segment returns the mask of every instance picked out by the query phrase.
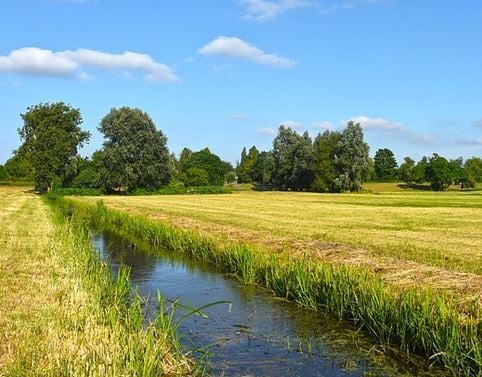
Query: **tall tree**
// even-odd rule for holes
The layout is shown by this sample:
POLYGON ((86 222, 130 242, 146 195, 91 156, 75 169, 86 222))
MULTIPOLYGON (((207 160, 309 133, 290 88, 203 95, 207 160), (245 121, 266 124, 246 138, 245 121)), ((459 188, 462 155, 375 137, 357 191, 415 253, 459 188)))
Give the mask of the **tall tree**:
POLYGON ((412 170, 412 174, 413 182, 418 183, 418 184, 423 183, 427 181, 427 169, 429 164, 429 160, 427 156, 423 156, 421 160, 416 164, 412 170))
POLYGON ((407 157, 404 158, 404 162, 400 165, 399 172, 399 178, 404 182, 408 184, 410 184, 415 181, 414 180, 414 176, 413 171, 415 165, 415 161, 411 158, 407 156, 407 157))
POLYGON ((102 176, 103 183, 106 190, 126 190, 130 191, 139 188, 154 190, 159 188, 168 183, 172 173, 172 167, 167 146, 167 138, 161 131, 156 129, 154 122, 148 114, 136 108, 123 107, 118 109, 112 109, 102 120, 98 129, 105 136, 102 176))
POLYGON ((0 180, 5 180, 9 178, 10 177, 8 173, 8 172, 4 166, 5 165, 0 165, 0 180))
POLYGON ((466 160, 464 166, 468 176, 472 177, 476 182, 482 182, 482 158, 474 157, 473 157, 466 160))
POLYGON ((454 173, 453 168, 448 160, 443 157, 439 156, 438 154, 434 154, 427 165, 426 174, 427 181, 430 182, 431 186, 434 191, 443 191, 447 189, 454 179, 454 173))
POLYGON ((335 163, 338 143, 340 142, 341 134, 336 131, 327 131, 322 134, 318 134, 314 141, 314 180, 312 188, 315 191, 321 192, 334 191, 334 181, 337 176, 337 172, 335 163))
POLYGON ((397 175, 397 171, 398 165, 394 155, 392 151, 388 148, 384 148, 378 150, 375 155, 374 160, 374 168, 377 180, 380 181, 392 181, 396 179, 397 175))
POLYGON ((246 148, 243 149, 241 156, 241 161, 238 165, 236 169, 236 173, 238 177, 238 183, 247 183, 256 182, 259 177, 256 176, 256 172, 254 170, 255 165, 260 153, 256 147, 252 146, 246 155, 246 148))
POLYGON ((311 187, 314 178, 313 167, 314 158, 312 140, 306 131, 302 136, 291 129, 281 126, 276 137, 273 142, 273 149, 274 169, 272 179, 273 184, 278 188, 284 190, 290 189, 293 190, 305 190, 311 187))
POLYGON ((364 140, 363 132, 360 124, 350 121, 342 132, 337 148, 337 153, 336 164, 338 175, 334 182, 335 189, 338 191, 359 191, 362 187, 363 183, 367 180, 370 174, 371 164, 371 160, 369 156, 369 146, 364 140))
POLYGON ((79 110, 67 105, 62 102, 41 104, 29 108, 21 116, 23 120, 23 126, 18 130, 23 143, 19 150, 19 154, 28 160, 33 167, 35 187, 41 192, 49 191, 53 188, 54 182, 57 178, 64 183, 67 179, 68 168, 77 155, 78 150, 89 137, 89 133, 81 130, 82 118, 79 110))

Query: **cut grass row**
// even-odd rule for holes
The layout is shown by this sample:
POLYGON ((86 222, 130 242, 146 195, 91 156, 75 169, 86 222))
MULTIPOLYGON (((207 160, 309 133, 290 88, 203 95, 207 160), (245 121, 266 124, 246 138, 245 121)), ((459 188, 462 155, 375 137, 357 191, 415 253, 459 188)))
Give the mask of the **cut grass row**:
POLYGON ((81 223, 68 222, 60 213, 50 211, 38 196, 23 192, 17 188, 1 188, 0 193, 0 241, 3 246, 0 252, 0 278, 1 282, 0 307, 0 376, 138 376, 183 375, 189 374, 193 364, 181 353, 167 316, 162 312, 150 326, 143 323, 140 298, 131 295, 128 274, 124 269, 117 279, 113 279, 109 269, 100 262, 91 247, 85 227, 81 223))
POLYGON ((115 230, 186 255, 221 266, 227 271, 235 275, 245 284, 254 284, 264 287, 279 296, 284 297, 308 308, 327 311, 339 318, 354 320, 367 332, 376 337, 382 344, 397 345, 404 351, 423 355, 431 362, 440 364, 455 374, 468 376, 476 374, 482 366, 482 357, 480 309, 479 305, 467 306, 462 314, 449 296, 441 292, 417 288, 400 291, 384 284, 378 276, 366 270, 347 266, 316 262, 310 259, 291 258, 285 253, 275 254, 244 243, 229 242, 224 239, 200 234, 194 231, 176 228, 167 223, 153 220, 145 216, 109 209, 100 202, 95 205, 65 198, 56 201, 64 211, 74 211, 74 216, 108 230, 115 230))

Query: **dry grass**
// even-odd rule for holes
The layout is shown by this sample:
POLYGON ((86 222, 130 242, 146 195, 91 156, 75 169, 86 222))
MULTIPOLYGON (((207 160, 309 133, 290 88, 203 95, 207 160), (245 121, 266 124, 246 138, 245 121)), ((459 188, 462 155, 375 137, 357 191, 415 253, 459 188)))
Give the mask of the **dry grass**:
POLYGON ((112 298, 120 287, 111 282, 110 274, 98 265, 92 265, 89 242, 83 237, 79 237, 69 225, 56 222, 47 206, 35 194, 27 193, 18 188, 1 187, 0 192, 0 263, 0 314, 0 376, 143 376, 165 374, 170 375, 184 374, 190 369, 189 362, 180 355, 172 356, 168 336, 154 328, 143 328, 136 309, 122 309, 121 301, 112 298), (139 324, 129 325, 136 320, 139 324))
MULTIPOLYGON (((314 258, 370 268, 382 276, 384 280, 403 287, 415 284, 430 285, 463 293, 466 299, 482 298, 482 195, 475 193, 394 192, 381 194, 322 194, 279 192, 247 192, 234 193, 230 195, 125 197, 109 196, 103 198, 106 205, 126 211, 138 213, 165 220, 179 227, 196 229, 206 233, 226 236, 230 239, 263 245, 275 250, 303 253, 307 253, 314 258)), ((95 198, 82 198, 81 200, 99 200, 95 198)))

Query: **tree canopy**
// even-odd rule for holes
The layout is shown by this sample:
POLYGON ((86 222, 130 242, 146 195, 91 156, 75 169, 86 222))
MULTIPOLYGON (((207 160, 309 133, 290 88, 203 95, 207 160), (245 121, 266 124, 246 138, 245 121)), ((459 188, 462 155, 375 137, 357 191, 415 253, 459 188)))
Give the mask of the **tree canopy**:
POLYGON ((72 162, 78 154, 78 150, 89 137, 89 133, 81 130, 82 118, 79 110, 67 105, 62 102, 41 104, 28 108, 25 113, 21 115, 24 124, 19 130, 19 134, 23 143, 18 152, 21 157, 30 162, 34 172, 34 180, 36 189, 42 192, 49 191, 53 188, 55 180, 66 183, 68 170, 72 162))
POLYGON ((197 152, 186 153, 183 159, 181 155, 179 166, 180 173, 184 176, 184 180, 187 185, 206 185, 222 186, 225 180, 225 176, 228 171, 228 167, 226 163, 222 161, 220 157, 212 153, 207 147, 197 152), (200 171, 205 170, 205 175, 200 171))
POLYGON ((394 181, 397 177, 397 171, 398 165, 393 152, 389 148, 378 149, 374 158, 374 169, 377 181, 394 181))
POLYGON ((129 191, 139 188, 154 190, 159 188, 168 183, 172 173, 172 169, 169 152, 167 146, 167 139, 161 131, 156 129, 154 122, 148 114, 137 108, 122 107, 118 109, 114 108, 103 118, 98 129, 105 137, 103 153, 101 178, 106 190, 125 190, 129 191))

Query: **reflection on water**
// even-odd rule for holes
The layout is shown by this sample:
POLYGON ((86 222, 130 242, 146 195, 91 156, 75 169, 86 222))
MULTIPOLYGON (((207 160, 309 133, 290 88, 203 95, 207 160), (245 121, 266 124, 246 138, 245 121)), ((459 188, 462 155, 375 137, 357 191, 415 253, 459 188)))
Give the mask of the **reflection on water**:
MULTIPOLYGON (((273 297, 259 289, 242 286, 234 279, 211 267, 161 250, 143 249, 112 233, 104 232, 92 236, 92 242, 99 251, 102 258, 110 262, 114 274, 122 263, 131 268, 131 283, 142 296, 151 298, 146 306, 146 315, 152 317, 156 310, 156 299, 158 290, 168 300, 180 299, 181 303, 191 307, 199 307, 217 301, 230 301, 230 304, 222 304, 210 307, 203 311, 209 317, 191 316, 182 323, 180 330, 185 336, 184 342, 191 348, 215 344, 210 350, 211 374, 231 376, 359 376, 427 375, 415 367, 413 363, 401 362, 398 357, 390 357, 380 354, 371 342, 343 322, 336 321, 322 314, 303 309, 293 304, 273 297)), ((186 313, 178 310, 176 315, 181 316, 186 313)))

